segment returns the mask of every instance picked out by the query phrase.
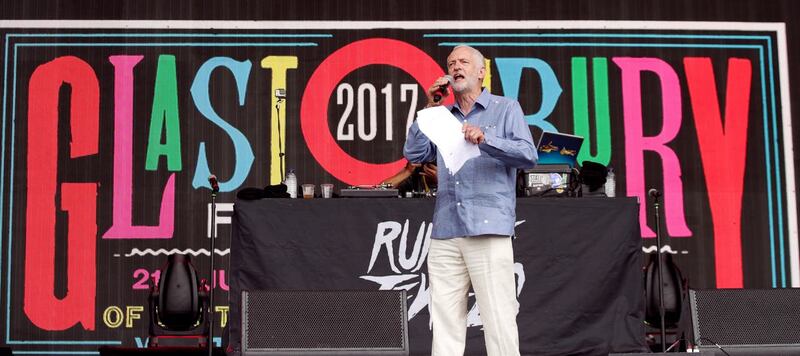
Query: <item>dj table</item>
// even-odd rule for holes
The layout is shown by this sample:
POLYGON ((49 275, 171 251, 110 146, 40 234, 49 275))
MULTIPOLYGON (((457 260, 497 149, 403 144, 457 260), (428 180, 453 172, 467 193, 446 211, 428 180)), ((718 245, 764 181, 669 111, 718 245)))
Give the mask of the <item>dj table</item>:
MULTIPOLYGON (((235 202, 231 249, 231 305, 230 344, 238 348, 240 318, 239 297, 242 290, 277 289, 325 290, 369 289, 406 289, 408 294, 409 337, 412 355, 429 355, 431 338, 429 326, 427 269, 426 264, 434 199, 272 199, 235 202)), ((526 355, 605 355, 611 352, 645 352, 641 237, 638 222, 638 202, 632 198, 523 198, 518 200, 516 238, 514 242, 518 297, 520 304, 518 319, 521 354, 526 355)), ((474 296, 470 296, 470 310, 466 355, 485 355, 480 322, 474 296)))

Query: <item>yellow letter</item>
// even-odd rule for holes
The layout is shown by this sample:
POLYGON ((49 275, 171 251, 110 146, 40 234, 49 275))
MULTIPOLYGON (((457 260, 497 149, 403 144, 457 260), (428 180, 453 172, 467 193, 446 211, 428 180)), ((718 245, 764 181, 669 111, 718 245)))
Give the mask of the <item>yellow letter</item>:
POLYGON ((224 327, 223 328, 227 325, 229 308, 228 306, 216 306, 214 310, 220 313, 220 327, 224 327))
POLYGON ((126 328, 132 328, 133 326, 133 321, 141 318, 141 314, 139 313, 144 310, 144 306, 129 306, 127 307, 126 308, 126 328))
POLYGON ((484 58, 485 74, 484 79, 482 85, 484 87, 488 90, 487 91, 491 92, 491 60, 487 58, 484 58))
POLYGON ((274 185, 280 183, 283 178, 280 172, 286 168, 281 165, 282 161, 280 153, 285 152, 286 114, 286 101, 285 99, 278 114, 276 107, 278 99, 275 95, 275 89, 286 89, 287 82, 286 77, 286 73, 288 69, 296 69, 298 65, 298 61, 296 56, 268 56, 261 60, 261 68, 268 68, 272 70, 271 93, 271 112, 273 113, 271 121, 270 152, 270 185, 274 185), (278 132, 278 124, 282 130, 278 132))
POLYGON ((103 312, 103 320, 106 325, 110 328, 117 328, 122 324, 123 320, 123 315, 122 311, 119 307, 115 306, 110 306, 103 312))

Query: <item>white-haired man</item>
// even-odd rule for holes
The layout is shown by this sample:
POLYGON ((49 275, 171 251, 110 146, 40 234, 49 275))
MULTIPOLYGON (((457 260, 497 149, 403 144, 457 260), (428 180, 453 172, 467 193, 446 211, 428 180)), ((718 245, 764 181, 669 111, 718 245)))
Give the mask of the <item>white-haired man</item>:
MULTIPOLYGON (((517 169, 532 168, 538 159, 529 129, 519 104, 516 100, 490 94, 482 85, 485 76, 484 57, 478 50, 468 46, 456 46, 447 58, 447 70, 452 79, 452 89, 456 105, 448 108, 463 124, 462 131, 466 140, 479 146, 481 155, 466 162, 455 175, 448 175, 442 158, 434 144, 420 131, 416 122, 411 126, 404 148, 404 155, 411 163, 426 162, 436 159, 440 170, 431 244, 428 256, 431 298, 430 308, 433 332, 432 356, 463 355, 465 347, 468 291, 471 284, 475 293, 484 329, 486 348, 489 356, 519 356, 519 337, 516 320, 519 305, 517 301, 512 244, 515 223, 516 185, 517 169)), ((441 89, 449 80, 444 76, 434 82, 428 90, 428 106, 440 105, 441 100, 434 100, 436 94, 447 96, 441 89)))

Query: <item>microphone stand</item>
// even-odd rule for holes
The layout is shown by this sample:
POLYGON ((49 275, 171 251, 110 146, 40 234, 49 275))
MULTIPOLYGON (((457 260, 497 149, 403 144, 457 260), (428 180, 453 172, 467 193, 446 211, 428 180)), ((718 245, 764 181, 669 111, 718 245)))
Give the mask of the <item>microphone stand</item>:
POLYGON ((284 158, 285 154, 283 151, 283 146, 281 137, 280 114, 280 106, 284 98, 278 97, 277 102, 275 106, 277 115, 277 121, 276 119, 277 125, 278 141, 279 147, 278 147, 280 162, 280 169, 282 183, 286 179, 284 171, 284 158))
POLYGON ((663 262, 663 257, 661 251, 661 247, 662 243, 661 239, 660 218, 659 209, 660 207, 658 194, 653 194, 653 202, 656 228, 657 248, 656 252, 658 255, 658 287, 659 297, 660 327, 661 337, 662 353, 666 353, 666 337, 665 314, 663 280, 663 273, 664 269, 663 262))
POLYGON ((210 240, 210 281, 211 283, 209 296, 210 302, 209 300, 208 318, 209 322, 208 343, 208 356, 213 356, 214 306, 214 290, 217 283, 215 280, 214 269, 215 241, 217 233, 217 228, 215 219, 216 211, 216 205, 215 201, 218 190, 219 189, 212 185, 211 196, 211 217, 212 231, 210 240))

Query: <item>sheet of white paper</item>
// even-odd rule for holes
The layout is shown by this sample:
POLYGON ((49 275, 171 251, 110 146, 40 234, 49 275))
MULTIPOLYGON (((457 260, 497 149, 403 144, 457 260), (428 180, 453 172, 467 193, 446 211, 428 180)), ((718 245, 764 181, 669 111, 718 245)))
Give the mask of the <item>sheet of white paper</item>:
POLYGON ((480 151, 477 145, 471 143, 465 140, 462 130, 462 124, 445 106, 438 106, 419 111, 417 119, 418 125, 421 131, 436 145, 439 152, 442 156, 446 167, 451 175, 457 173, 466 161, 475 157, 480 156, 480 151))

